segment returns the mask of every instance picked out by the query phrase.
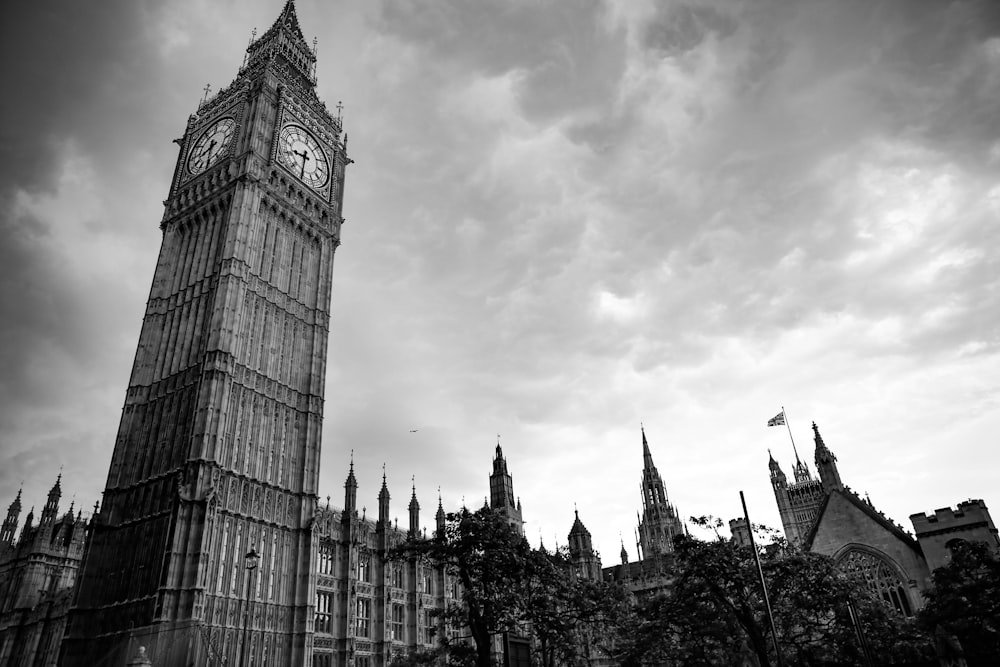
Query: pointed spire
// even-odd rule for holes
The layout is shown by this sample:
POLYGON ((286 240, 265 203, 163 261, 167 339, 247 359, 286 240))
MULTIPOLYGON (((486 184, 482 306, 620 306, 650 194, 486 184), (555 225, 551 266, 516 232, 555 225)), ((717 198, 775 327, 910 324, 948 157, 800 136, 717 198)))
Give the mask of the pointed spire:
POLYGON ((293 1, 288 0, 275 22, 259 39, 254 39, 248 47, 245 69, 280 58, 300 74, 310 86, 314 86, 316 81, 315 75, 316 49, 309 46, 302 32, 293 1))
POLYGON ((350 517, 356 514, 357 491, 358 485, 354 472, 353 451, 352 448, 349 469, 349 473, 345 482, 345 507, 344 518, 350 517))
POLYGON ((9 507, 9 511, 15 510, 19 513, 21 509, 21 501, 23 485, 18 491, 15 499, 9 507))
POLYGON ((814 432, 815 450, 815 462, 821 480, 825 489, 828 491, 835 489, 844 489, 836 463, 837 458, 830 449, 826 446, 815 422, 813 422, 812 427, 814 432))
POLYGON ((391 497, 387 485, 386 467, 383 462, 383 477, 382 484, 378 496, 379 507, 378 518, 378 526, 382 528, 387 528, 389 520, 389 502, 391 497))
POLYGON ((442 538, 445 536, 446 524, 446 515, 443 506, 443 500, 442 500, 440 487, 438 487, 439 504, 435 515, 436 533, 437 537, 442 538))
POLYGON ((0 544, 13 545, 16 534, 16 530, 21 509, 21 497, 22 491, 20 488, 16 497, 9 507, 7 515, 0 529, 0 544))
POLYGON ((413 476, 412 493, 408 507, 409 513, 409 535, 411 538, 419 536, 420 532, 419 521, 419 512, 420 506, 416 496, 415 485, 415 476, 413 476))
POLYGON ((624 545, 623 539, 620 533, 621 548, 620 555, 622 564, 624 565, 628 564, 629 560, 627 551, 624 545))
POLYGON ((61 497, 61 470, 55 483, 48 493, 48 497, 40 518, 40 525, 54 523, 57 517, 59 501, 61 497))
POLYGON ((655 466, 653 462, 647 439, 646 435, 644 431, 644 427, 641 423, 642 444, 643 448, 644 471, 655 471, 655 466))
POLYGON ((32 527, 34 516, 34 506, 32 506, 28 513, 26 517, 25 523, 22 529, 21 538, 23 540, 26 534, 32 527))

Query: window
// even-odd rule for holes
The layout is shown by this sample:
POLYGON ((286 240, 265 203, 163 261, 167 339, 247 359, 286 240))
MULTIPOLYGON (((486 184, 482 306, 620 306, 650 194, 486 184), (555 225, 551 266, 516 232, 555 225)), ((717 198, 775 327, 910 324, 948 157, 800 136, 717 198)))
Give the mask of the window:
POLYGON ((391 609, 391 615, 390 638, 393 641, 405 642, 404 631, 404 608, 402 604, 394 603, 391 609))
POLYGON ((357 655, 355 658, 355 667, 370 667, 370 655, 357 655))
POLYGON ((431 609, 425 609, 420 612, 421 626, 421 638, 424 644, 432 644, 434 641, 434 636, 436 633, 436 627, 434 621, 435 620, 431 609))
POLYGON ((314 631, 317 633, 332 634, 332 593, 317 592, 316 597, 315 616, 314 631))
POLYGON ((901 578, 888 563, 878 556, 870 552, 851 549, 838 563, 838 567, 843 571, 854 576, 867 585, 870 590, 882 598, 885 603, 902 615, 908 617, 913 615, 901 578))
POLYGON ((371 566, 370 557, 366 554, 359 555, 358 572, 358 577, 359 581, 367 582, 371 583, 371 566))
POLYGON ((357 600, 356 630, 356 637, 363 638, 369 638, 371 610, 371 599, 359 597, 357 600))
POLYGON ((403 588, 403 572, 402 567, 398 564, 393 564, 391 572, 391 582, 393 587, 399 588, 403 588))
POLYGON ((332 545, 328 543, 321 543, 319 547, 318 560, 318 570, 319 574, 324 574, 328 575, 333 573, 333 552, 332 545))
POLYGON ((422 582, 422 592, 428 594, 433 594, 433 572, 429 569, 424 569, 423 573, 422 582))

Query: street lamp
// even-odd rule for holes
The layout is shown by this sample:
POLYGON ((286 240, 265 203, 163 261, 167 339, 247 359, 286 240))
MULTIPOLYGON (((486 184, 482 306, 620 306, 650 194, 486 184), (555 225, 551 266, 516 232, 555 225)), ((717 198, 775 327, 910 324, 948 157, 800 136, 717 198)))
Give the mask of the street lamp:
POLYGON ((247 643, 247 635, 249 623, 250 611, 250 599, 253 588, 253 576, 259 562, 259 554, 252 548, 244 557, 244 564, 247 571, 247 577, 242 639, 240 650, 239 666, 244 667, 245 648, 247 643))

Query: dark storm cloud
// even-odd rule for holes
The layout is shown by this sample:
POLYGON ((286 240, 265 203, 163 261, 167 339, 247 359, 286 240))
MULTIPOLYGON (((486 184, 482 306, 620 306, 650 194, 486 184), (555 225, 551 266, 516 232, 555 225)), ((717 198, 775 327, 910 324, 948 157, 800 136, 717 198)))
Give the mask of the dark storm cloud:
POLYGON ((7 102, 0 107, 0 186, 5 200, 14 186, 30 190, 51 187, 56 176, 59 144, 70 133, 90 151, 119 143, 117 129, 106 119, 107 107, 100 101, 107 94, 128 96, 127 89, 148 73, 141 58, 139 20, 142 11, 140 3, 126 1, 76 2, 66 0, 53 2, 16 3, 7 7, 0 31, 0 55, 2 59, 7 102))

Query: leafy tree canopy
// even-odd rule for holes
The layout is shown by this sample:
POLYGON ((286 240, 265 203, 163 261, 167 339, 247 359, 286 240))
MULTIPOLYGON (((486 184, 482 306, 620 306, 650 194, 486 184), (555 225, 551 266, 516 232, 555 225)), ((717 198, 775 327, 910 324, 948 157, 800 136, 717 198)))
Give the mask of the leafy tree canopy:
POLYGON ((937 634, 944 652, 958 652, 964 648, 964 656, 970 667, 996 665, 1000 659, 1000 558, 986 543, 957 540, 951 546, 951 563, 932 572, 932 587, 926 594, 927 603, 918 616, 922 625, 937 634), (957 638, 962 646, 958 651, 950 646, 948 634, 957 638))

